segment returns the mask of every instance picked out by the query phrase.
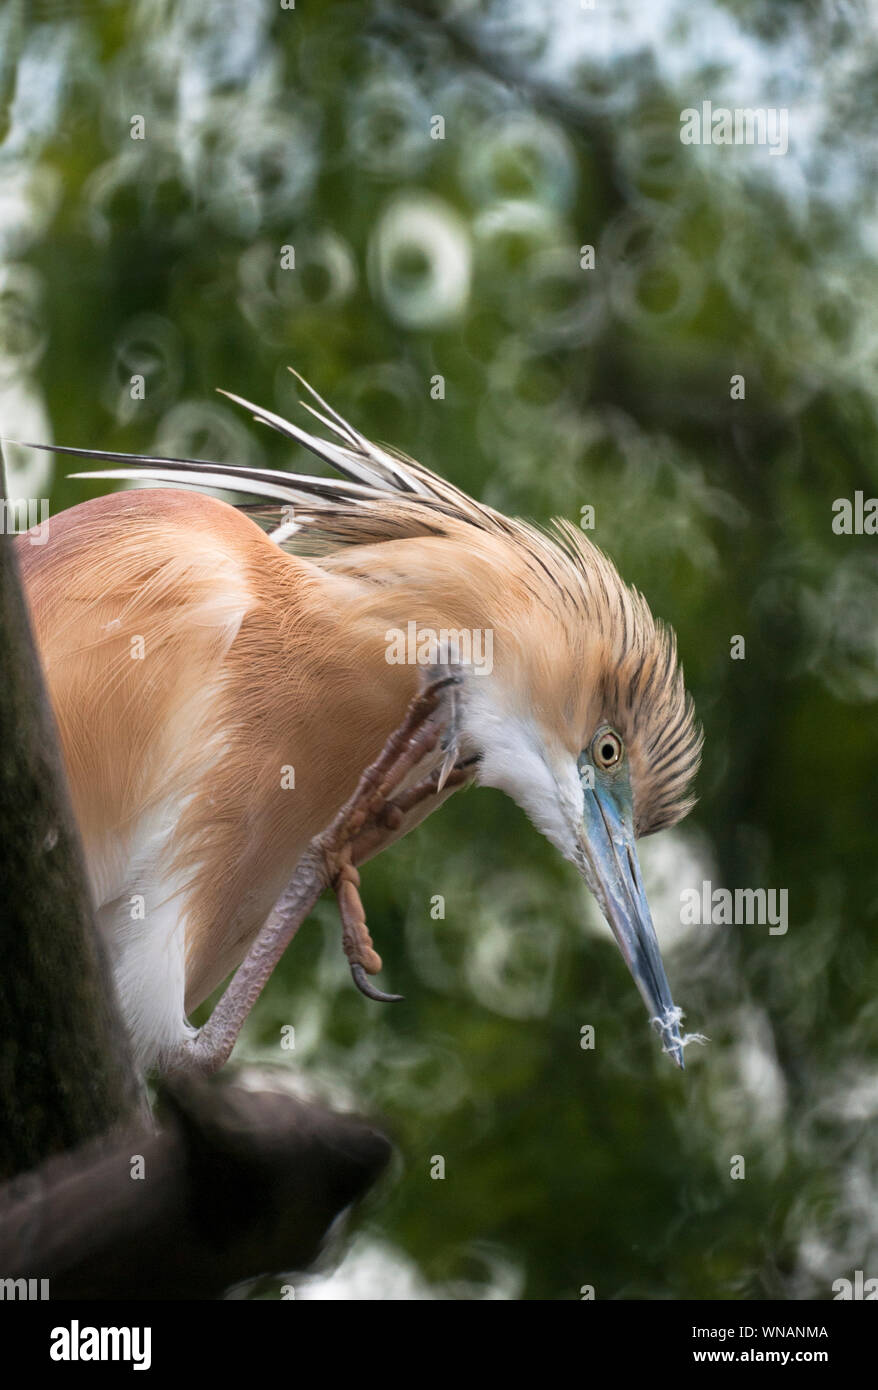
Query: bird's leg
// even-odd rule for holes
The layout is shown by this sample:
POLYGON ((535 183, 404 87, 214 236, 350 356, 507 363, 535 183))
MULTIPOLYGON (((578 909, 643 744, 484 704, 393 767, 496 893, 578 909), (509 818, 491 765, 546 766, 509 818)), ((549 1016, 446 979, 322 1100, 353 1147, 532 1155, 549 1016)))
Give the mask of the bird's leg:
POLYGON ((442 777, 439 772, 394 801, 391 795, 423 757, 434 749, 441 735, 441 725, 432 719, 446 691, 454 692, 460 678, 452 674, 438 675, 412 703, 402 726, 393 734, 376 762, 365 772, 353 797, 321 839, 330 868, 330 881, 336 892, 342 924, 342 942, 356 986, 368 997, 381 1002, 399 1002, 403 996, 386 994, 370 984, 366 976, 380 972, 382 960, 374 949, 360 895, 356 864, 373 854, 397 832, 407 811, 427 795, 435 793, 442 777))
POLYGON ((478 761, 477 756, 463 761, 457 761, 449 772, 445 772, 445 768, 436 769, 420 782, 387 800, 383 810, 357 834, 352 847, 352 858, 354 863, 358 864, 378 853, 384 845, 400 828, 409 812, 421 802, 446 790, 453 789, 468 782, 473 774, 472 769, 478 761))
POLYGON ((474 758, 454 765, 450 772, 443 766, 415 785, 391 799, 385 799, 381 808, 375 809, 358 834, 344 846, 338 857, 339 867, 334 882, 343 927, 342 945, 351 966, 352 977, 359 990, 368 997, 380 1002, 400 1002, 404 996, 386 994, 370 984, 366 976, 380 972, 382 961, 374 948, 359 890, 360 879, 355 865, 376 853, 396 834, 408 813, 423 800, 466 783, 472 777, 471 766, 478 760, 474 758))
POLYGON ((351 967, 352 977, 359 990, 368 997, 380 1002, 400 1002, 404 996, 386 994, 370 984, 366 976, 378 973, 382 967, 381 959, 375 950, 367 925, 365 911, 359 893, 360 878, 355 865, 376 853, 397 833, 409 811, 420 802, 444 789, 452 789, 468 781, 471 775, 468 764, 458 764, 443 776, 444 768, 436 770, 413 787, 391 799, 385 799, 381 808, 376 808, 364 823, 361 832, 348 842, 338 854, 338 869, 333 882, 337 897, 342 924, 342 945, 351 967))
POLYGON ((162 1069, 166 1074, 184 1073, 209 1074, 218 1070, 228 1059, 245 1021, 280 958, 328 883, 325 861, 310 845, 299 862, 293 876, 208 1019, 195 1035, 181 1044, 173 1056, 165 1059, 162 1069))
MULTIPOLYGON (((343 923, 343 944, 357 985, 373 998, 390 999, 369 985, 365 975, 380 970, 380 959, 373 949, 359 895, 355 864, 374 852, 397 831, 405 814, 419 801, 437 791, 438 773, 391 800, 391 795, 440 737, 440 724, 433 719, 446 689, 455 685, 460 677, 445 675, 435 680, 412 701, 403 724, 393 733, 376 761, 364 772, 356 789, 327 829, 310 842, 289 883, 204 1026, 164 1062, 165 1072, 215 1072, 227 1061, 244 1022, 283 953, 325 888, 335 887, 343 923)), ((468 779, 468 771, 455 768, 444 782, 448 788, 468 779)))

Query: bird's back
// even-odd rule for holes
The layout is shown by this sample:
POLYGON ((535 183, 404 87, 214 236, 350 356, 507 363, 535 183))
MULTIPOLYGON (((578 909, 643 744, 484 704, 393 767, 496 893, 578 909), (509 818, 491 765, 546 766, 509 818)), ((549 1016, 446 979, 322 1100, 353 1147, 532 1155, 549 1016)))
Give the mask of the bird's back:
POLYGON ((226 504, 198 493, 151 489, 113 494, 77 506, 53 519, 45 547, 20 537, 21 571, 55 714, 98 913, 113 955, 120 995, 144 1066, 181 1035, 183 1010, 200 1002, 238 963, 313 835, 323 828, 352 789, 366 755, 374 757, 412 692, 404 674, 384 666, 400 688, 369 691, 356 671, 347 671, 338 639, 338 609, 325 587, 346 584, 279 550, 254 523, 226 504), (331 652, 336 654, 336 680, 326 680, 331 652))
POLYGON ((59 729, 78 822, 87 850, 98 902, 125 886, 118 873, 118 853, 100 852, 110 835, 120 847, 130 837, 150 807, 169 794, 168 769, 198 758, 202 721, 209 716, 217 674, 254 598, 245 567, 236 551, 242 519, 230 508, 203 496, 165 490, 119 493, 79 505, 52 519, 48 545, 30 545, 27 535, 20 540, 21 572, 59 729))

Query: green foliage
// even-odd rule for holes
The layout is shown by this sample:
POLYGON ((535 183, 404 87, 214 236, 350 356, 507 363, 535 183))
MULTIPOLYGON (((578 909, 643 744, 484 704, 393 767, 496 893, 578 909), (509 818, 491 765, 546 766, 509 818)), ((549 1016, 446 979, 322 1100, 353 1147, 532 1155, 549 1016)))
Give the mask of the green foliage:
MULTIPOLYGON (((343 4, 139 3, 9 6, 3 19, 0 391, 4 435, 300 467, 285 442, 260 431, 212 389, 219 385, 285 413, 296 411, 291 363, 368 435, 394 443, 497 507, 544 521, 595 507, 594 538, 673 625, 707 736, 698 807, 685 825, 644 846, 645 873, 675 995, 710 1045, 689 1048, 684 1076, 663 1059, 623 964, 572 874, 499 793, 468 792, 363 872, 366 904, 388 987, 407 995, 393 1010, 367 1003, 350 988, 329 904, 296 941, 250 1022, 242 1052, 292 1069, 385 1120, 403 1155, 394 1183, 366 1217, 363 1294, 388 1292, 393 1260, 423 1295, 577 1298, 586 1283, 602 1298, 824 1297, 856 1267, 878 1274, 874 1135, 878 977, 875 948, 876 537, 833 533, 833 499, 878 493, 873 160, 858 79, 875 61, 875 38, 828 5, 722 5, 688 17, 683 6, 656 6, 662 43, 629 42, 620 19, 599 59, 582 36, 596 14, 574 6, 343 4), (680 144, 680 111, 711 96, 715 104, 793 107, 791 152, 680 144), (787 888, 789 933, 754 926, 680 927, 679 892, 709 877, 715 885, 787 888), (281 1025, 296 1026, 296 1051, 279 1050, 281 1025), (730 659, 732 635, 745 636, 746 660, 730 659), (737 101, 748 63, 761 81, 737 101), (580 269, 581 246, 595 246, 595 269, 580 269), (734 1154, 746 1158, 746 1179, 729 1178, 734 1154), (430 918, 432 895, 445 896, 445 920, 430 918), (446 1178, 430 1178, 432 1156, 445 1156, 446 1178), (579 1047, 584 1024, 595 1027, 595 1049, 579 1047), (295 269, 281 269, 282 246, 295 247, 295 269), (746 379, 744 400, 729 395, 734 374, 746 379), (134 374, 145 378, 144 400, 131 400, 134 374)), ((51 496, 55 511, 100 491, 29 451, 8 450, 17 492, 51 496)))

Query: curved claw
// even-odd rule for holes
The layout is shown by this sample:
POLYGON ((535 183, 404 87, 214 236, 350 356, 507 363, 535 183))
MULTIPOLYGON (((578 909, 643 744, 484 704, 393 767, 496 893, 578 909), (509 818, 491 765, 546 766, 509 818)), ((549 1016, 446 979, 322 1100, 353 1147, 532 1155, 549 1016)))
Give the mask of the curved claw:
POLYGON ((373 986, 370 982, 362 965, 357 963, 351 963, 351 969, 352 977, 357 987, 366 997, 379 1002, 400 1002, 404 1000, 404 996, 397 994, 387 994, 373 986))

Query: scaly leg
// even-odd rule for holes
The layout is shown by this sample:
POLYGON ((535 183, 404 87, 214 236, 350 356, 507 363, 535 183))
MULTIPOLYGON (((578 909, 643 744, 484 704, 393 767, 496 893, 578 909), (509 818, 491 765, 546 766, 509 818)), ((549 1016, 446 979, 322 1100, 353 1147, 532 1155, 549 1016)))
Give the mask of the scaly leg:
POLYGON ((409 811, 417 804, 442 790, 462 785, 471 778, 470 764, 459 763, 442 779, 442 770, 438 769, 413 787, 391 799, 383 786, 375 795, 369 815, 361 831, 343 845, 337 856, 337 871, 332 881, 337 895, 343 931, 342 944, 349 961, 354 982, 364 995, 379 1002, 400 1002, 404 996, 386 994, 371 985, 365 976, 380 972, 383 963, 374 948, 366 923, 365 911, 359 893, 360 878, 355 865, 372 856, 398 831, 409 811))
MULTIPOLYGON (((381 969, 381 960, 373 948, 359 894, 359 877, 355 865, 391 839, 412 807, 441 788, 439 771, 392 799, 394 792, 440 738, 442 721, 434 718, 447 690, 459 684, 459 677, 450 673, 433 680, 412 702, 402 725, 393 733, 376 761, 364 772, 356 789, 327 829, 310 842, 289 883, 204 1026, 165 1063, 165 1072, 214 1073, 228 1060, 244 1022, 280 958, 325 888, 331 885, 336 890, 343 929, 343 945, 356 985, 369 997, 390 1002, 402 997, 383 994, 370 985, 365 977, 381 969)), ((461 764, 445 776, 444 787, 461 785, 472 774, 461 764)))

